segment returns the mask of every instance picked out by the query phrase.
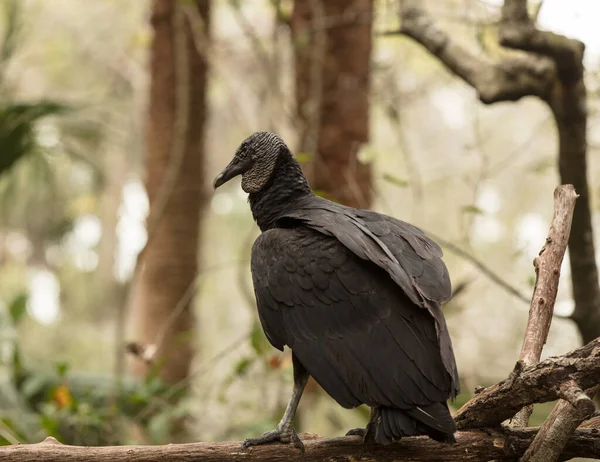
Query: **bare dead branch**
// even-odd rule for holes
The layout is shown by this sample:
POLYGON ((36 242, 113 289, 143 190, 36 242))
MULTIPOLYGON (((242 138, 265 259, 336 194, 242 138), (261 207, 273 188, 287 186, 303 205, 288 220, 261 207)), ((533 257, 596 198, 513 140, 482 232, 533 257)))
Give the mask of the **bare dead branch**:
POLYGON ((563 383, 573 380, 582 389, 587 389, 597 385, 600 374, 600 337, 590 343, 563 356, 549 358, 532 366, 526 367, 499 383, 485 389, 476 395, 460 409, 455 417, 458 427, 462 429, 495 427, 505 420, 510 418, 523 407, 530 404, 553 401, 561 397, 560 389, 563 383))
MULTIPOLYGON (((574 232, 569 243, 575 310, 572 317, 577 324, 585 342, 597 336, 600 323, 600 291, 596 264, 587 180, 587 131, 586 89, 583 74, 583 56, 585 47, 582 42, 549 32, 538 30, 528 14, 527 0, 504 0, 500 33, 500 45, 545 56, 551 59, 556 69, 554 89, 546 99, 555 119, 559 135, 559 169, 563 183, 573 183, 581 195, 580 203, 574 215, 572 224, 574 232)), ((582 397, 583 408, 575 407, 564 400, 559 402, 545 423, 523 460, 528 461, 557 461, 562 448, 569 436, 590 411, 590 404, 582 397)), ((562 388, 562 396, 572 402, 575 398, 574 393, 581 398, 582 392, 573 387, 562 388)))
MULTIPOLYGON (((195 462, 200 460, 208 462, 229 461, 267 460, 273 462, 296 461, 313 461, 348 462, 358 460, 365 462, 388 462, 401 460, 422 461, 472 462, 492 459, 505 460, 521 456, 532 441, 538 429, 529 428, 510 431, 466 431, 456 433, 457 444, 449 445, 436 442, 426 437, 416 437, 406 438, 392 445, 363 445, 361 437, 353 436, 334 438, 320 438, 315 435, 301 434, 307 451, 303 454, 292 445, 283 445, 278 443, 255 447, 248 451, 241 451, 239 442, 200 443, 139 446, 87 447, 63 445, 50 436, 43 443, 7 446, 0 448, 0 458, 5 462, 43 462, 56 461, 85 462, 92 460, 99 462, 144 462, 154 460, 167 460, 175 462, 195 462)), ((578 431, 570 438, 561 456, 564 460, 576 457, 600 457, 600 432, 594 428, 578 431)))
MULTIPOLYGON (((555 406, 521 459, 522 462, 553 462, 558 460, 568 440, 582 422, 594 412, 595 408, 593 401, 572 381, 567 381, 561 388, 561 396, 569 401, 562 400, 555 406)), ((594 394, 596 387, 590 391, 590 396, 594 394)))
POLYGON ((588 395, 572 380, 568 380, 560 386, 558 393, 561 398, 566 401, 585 418, 591 416, 595 410, 595 405, 588 395))
POLYGON ((481 101, 487 104, 503 101, 515 101, 525 96, 537 96, 545 98, 551 89, 555 71, 552 61, 542 56, 523 57, 517 56, 505 60, 497 64, 492 63, 481 57, 474 55, 465 48, 453 41, 448 34, 438 27, 428 13, 421 7, 422 2, 418 0, 400 0, 401 29, 396 33, 410 37, 422 45, 435 56, 452 72, 462 79, 476 90, 481 101))
MULTIPOLYGON (((531 366, 539 361, 544 346, 550 329, 559 282, 561 265, 567 248, 577 195, 572 185, 563 185, 557 187, 554 192, 554 212, 546 242, 533 262, 536 274, 536 281, 530 307, 528 321, 519 360, 523 366, 531 366)), ((511 425, 523 427, 527 426, 532 411, 532 407, 524 407, 511 421, 511 425)))

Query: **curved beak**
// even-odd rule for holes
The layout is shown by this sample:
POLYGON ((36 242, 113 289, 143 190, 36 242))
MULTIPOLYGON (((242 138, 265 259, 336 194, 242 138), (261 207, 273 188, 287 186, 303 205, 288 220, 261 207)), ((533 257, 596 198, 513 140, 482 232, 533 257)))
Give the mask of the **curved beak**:
POLYGON ((249 170, 252 164, 251 156, 247 156, 244 160, 237 157, 235 157, 215 179, 213 186, 215 190, 233 178, 244 173, 249 170))

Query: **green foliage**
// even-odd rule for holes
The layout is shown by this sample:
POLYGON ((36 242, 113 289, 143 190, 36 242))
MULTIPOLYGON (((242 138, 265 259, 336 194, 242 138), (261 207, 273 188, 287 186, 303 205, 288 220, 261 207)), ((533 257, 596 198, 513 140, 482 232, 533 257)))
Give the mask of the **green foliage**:
POLYGON ((402 188, 407 187, 411 184, 408 180, 402 179, 392 174, 388 173, 384 173, 382 177, 384 181, 385 181, 394 185, 402 188))
POLYGON ((27 299, 27 294, 20 294, 12 300, 9 306, 9 311, 11 320, 14 325, 18 324, 19 322, 26 313, 27 299))
POLYGON ((259 356, 263 355, 272 348, 269 344, 264 334, 260 324, 257 322, 255 322, 252 330, 250 335, 250 339, 251 345, 255 352, 259 356))
POLYGON ((0 143, 3 153, 0 157, 0 175, 7 173, 14 163, 23 157, 38 151, 38 143, 35 128, 37 123, 43 118, 63 114, 70 110, 68 106, 52 101, 39 101, 32 103, 9 103, 0 105, 0 143))
POLYGON ((305 152, 301 152, 301 153, 296 154, 295 159, 296 157, 297 162, 301 164, 309 162, 314 157, 312 153, 305 152))
POLYGON ((187 417, 188 406, 182 405, 183 393, 176 394, 159 379, 159 367, 152 369, 143 381, 130 381, 118 390, 112 379, 105 377, 88 377, 71 371, 68 363, 58 362, 51 367, 35 368, 26 367, 22 363, 18 337, 5 335, 7 330, 15 330, 26 317, 27 296, 20 294, 9 304, 8 311, 10 322, 2 324, 1 337, 10 339, 10 347, 13 351, 12 362, 0 363, 0 367, 9 370, 9 380, 0 381, 0 445, 31 442, 36 442, 49 435, 67 444, 86 445, 116 445, 139 441, 127 437, 138 427, 143 428, 147 443, 165 442, 172 433, 173 427, 187 417))
POLYGON ((235 365, 234 369, 235 375, 239 376, 243 374, 244 374, 251 364, 253 364, 254 360, 253 358, 245 357, 241 359, 235 364, 235 365))
POLYGON ((476 206, 471 204, 472 205, 468 205, 461 207, 462 212, 466 214, 481 215, 485 214, 483 210, 476 206))
POLYGON ((0 48, 0 82, 3 78, 1 73, 7 63, 13 55, 17 46, 20 27, 20 0, 6 0, 4 3, 6 22, 6 30, 0 48))

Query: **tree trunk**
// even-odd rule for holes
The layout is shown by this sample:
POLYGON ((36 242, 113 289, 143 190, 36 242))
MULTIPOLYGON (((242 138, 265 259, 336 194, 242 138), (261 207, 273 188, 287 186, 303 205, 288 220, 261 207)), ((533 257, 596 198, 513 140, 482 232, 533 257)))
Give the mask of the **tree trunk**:
POLYGON ((365 208, 369 207, 373 199, 371 169, 369 164, 360 162, 357 157, 360 147, 369 140, 369 106, 370 64, 372 38, 373 0, 296 0, 294 6, 291 21, 296 67, 296 97, 300 139, 300 152, 312 155, 304 168, 313 189, 329 198, 350 206, 365 208))
POLYGON ((419 0, 400 0, 401 29, 397 32, 413 38, 439 59, 453 73, 475 88, 481 101, 488 104, 504 101, 515 101, 525 96, 537 96, 548 104, 555 118, 559 139, 559 171, 562 184, 573 184, 580 197, 575 208, 569 246, 572 285, 575 308, 572 318, 576 324, 584 343, 600 337, 600 288, 594 248, 590 198, 587 180, 587 124, 586 91, 583 65, 584 43, 547 31, 538 30, 529 17, 526 0, 504 0, 499 35, 500 45, 526 52, 526 56, 515 56, 493 64, 482 59, 457 43, 435 24, 419 0))
POLYGON ((587 143, 587 122, 586 89, 582 73, 575 81, 565 77, 557 79, 548 101, 555 119, 559 138, 559 171, 562 184, 573 184, 579 196, 575 210, 569 244, 572 286, 575 309, 572 317, 578 328, 584 344, 600 336, 600 287, 598 283, 598 277, 592 228, 591 209, 587 179, 587 161, 586 157, 587 143))
MULTIPOLYGON (((362 144, 369 141, 369 99, 372 38, 373 0, 295 0, 290 22, 295 60, 296 108, 300 141, 298 152, 309 157, 302 162, 304 171, 313 190, 327 198, 352 207, 369 208, 373 198, 371 166, 358 160, 358 153, 362 144)), ((298 411, 298 424, 301 429, 304 421, 314 420, 308 417, 315 407, 315 402, 321 394, 321 389, 311 377, 303 395, 302 404, 298 411)))
MULTIPOLYGON (((148 242, 142 256, 142 268, 135 288, 134 321, 138 341, 146 345, 154 345, 158 348, 153 361, 160 366, 160 375, 168 383, 174 384, 187 378, 194 349, 194 319, 192 302, 183 303, 186 291, 191 289, 197 274, 201 219, 207 199, 204 183, 203 127, 206 116, 206 98, 207 64, 196 48, 180 2, 173 0, 153 0, 151 21, 154 33, 151 51, 151 79, 147 126, 146 186, 150 203, 150 213, 148 219, 148 242)), ((208 25, 209 0, 197 0, 192 3, 208 25)), ((142 361, 135 361, 134 373, 144 374, 147 368, 142 361)))

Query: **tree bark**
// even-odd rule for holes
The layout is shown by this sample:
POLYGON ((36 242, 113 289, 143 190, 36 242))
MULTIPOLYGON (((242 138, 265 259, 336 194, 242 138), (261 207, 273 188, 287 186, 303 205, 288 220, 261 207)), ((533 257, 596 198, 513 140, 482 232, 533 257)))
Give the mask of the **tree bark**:
POLYGON ((299 152, 307 154, 311 157, 305 164, 305 171, 313 189, 329 198, 349 206, 368 208, 373 199, 371 165, 360 162, 357 155, 361 147, 369 138, 369 108, 370 64, 372 41, 373 0, 295 0, 291 21, 291 26, 294 48, 296 72, 296 98, 300 140, 299 152))
MULTIPOLYGON (((535 268, 536 276, 534 291, 531 301, 527 327, 519 359, 521 366, 530 366, 539 362, 551 325, 560 277, 560 271, 570 236, 573 214, 578 195, 571 184, 557 187, 554 192, 554 212, 549 232, 544 245, 533 263, 535 268)), ((526 427, 533 409, 531 405, 522 409, 511 420, 510 425, 515 426, 526 427)))
POLYGON ((487 428, 499 426, 503 421, 510 418, 523 407, 530 404, 551 401, 561 398, 567 400, 578 407, 590 409, 591 401, 580 400, 581 395, 570 392, 572 388, 566 387, 573 381, 581 389, 585 390, 597 385, 600 374, 600 337, 586 345, 563 356, 549 358, 539 363, 522 369, 517 366, 509 378, 479 392, 456 413, 455 420, 459 429, 487 428))
POLYGON ((559 137, 559 174, 562 182, 573 184, 580 196, 573 218, 572 231, 569 242, 569 249, 573 297, 575 302, 575 308, 572 318, 576 324, 584 343, 588 342, 600 335, 600 288, 598 284, 598 273, 596 265, 589 190, 587 179, 587 123, 586 90, 582 74, 577 81, 561 80, 556 82, 548 101, 555 119, 559 137))
POLYGON ((555 119, 559 138, 558 157, 559 172, 562 184, 573 184, 580 197, 575 209, 569 243, 569 253, 575 310, 573 316, 584 344, 600 336, 600 288, 594 247, 589 190, 587 182, 587 124, 586 89, 583 74, 584 44, 579 41, 549 32, 538 30, 528 17, 527 0, 505 0, 502 11, 502 21, 499 32, 501 45, 527 52, 526 56, 511 57, 498 63, 492 63, 473 54, 458 44, 436 25, 419 0, 400 0, 401 29, 395 33, 406 35, 420 43, 452 72, 474 88, 483 103, 490 104, 502 101, 515 101, 526 96, 537 96, 548 104, 555 119))
POLYGON ((553 63, 556 70, 550 91, 543 98, 549 106, 555 119, 559 139, 558 160, 560 178, 563 184, 573 184, 580 197, 574 214, 569 246, 572 286, 575 309, 572 317, 578 328, 585 344, 600 335, 600 290, 595 254, 591 216, 591 208, 587 178, 587 99, 584 75, 583 59, 585 46, 582 42, 549 32, 538 30, 528 16, 526 0, 505 0, 502 12, 503 20, 500 37, 500 43, 505 46, 537 54, 549 58, 553 63))
MULTIPOLYGON (((376 445, 363 445, 361 437, 353 436, 326 439, 307 434, 298 435, 305 441, 306 452, 303 454, 291 444, 275 443, 251 448, 247 451, 242 451, 240 442, 199 443, 146 446, 86 447, 62 445, 53 438, 47 438, 43 443, 0 447, 0 458, 5 462, 57 462, 61 461, 82 462, 93 460, 99 462, 137 462, 159 460, 167 460, 177 462, 204 462, 261 460, 274 462, 295 461, 312 461, 349 462, 359 460, 365 462, 389 462, 412 461, 449 462, 477 462, 491 460, 509 460, 522 455, 530 444, 538 429, 527 428, 513 431, 469 431, 456 433, 457 444, 449 445, 436 442, 426 437, 410 437, 388 446, 376 445)), ((561 455, 561 460, 568 460, 575 457, 587 457, 600 458, 600 432, 595 428, 578 430, 568 441, 561 455)))
POLYGON ((589 392, 589 396, 582 391, 575 383, 562 384, 565 391, 570 388, 571 400, 560 400, 546 420, 525 452, 520 462, 553 462, 559 459, 561 454, 569 439, 574 433, 580 424, 594 412, 594 405, 590 397, 595 392, 595 388, 589 392))
MULTIPOLYGON (((179 303, 197 275, 201 217, 207 200, 204 184, 204 166, 203 131, 206 114, 207 65, 205 59, 196 51, 189 25, 185 21, 181 4, 175 0, 153 0, 151 21, 154 33, 151 49, 151 78, 147 128, 146 186, 150 203, 150 213, 148 219, 148 241, 141 258, 142 268, 135 288, 134 319, 138 342, 157 349, 152 361, 160 367, 160 375, 168 383, 176 383, 187 378, 193 354, 194 315, 192 302, 179 303)), ((197 0, 192 3, 208 25, 209 0, 197 0)), ((147 363, 136 360, 133 367, 137 374, 147 373, 147 363)))
MULTIPOLYGON (((296 109, 299 138, 299 148, 303 169, 313 190, 327 198, 352 207, 369 208, 373 198, 371 165, 358 161, 360 147, 369 140, 369 100, 372 41, 373 0, 295 0, 290 23, 295 62, 295 85, 296 109)), ((303 403, 298 412, 300 426, 305 419, 305 411, 310 409, 322 390, 311 377, 303 395, 303 403)))

